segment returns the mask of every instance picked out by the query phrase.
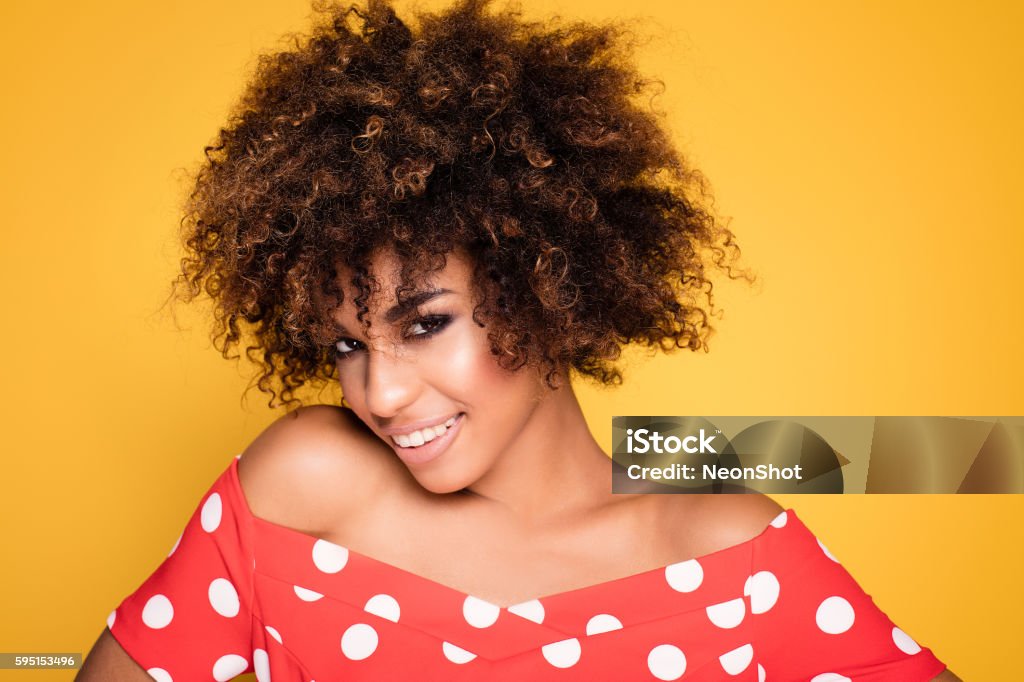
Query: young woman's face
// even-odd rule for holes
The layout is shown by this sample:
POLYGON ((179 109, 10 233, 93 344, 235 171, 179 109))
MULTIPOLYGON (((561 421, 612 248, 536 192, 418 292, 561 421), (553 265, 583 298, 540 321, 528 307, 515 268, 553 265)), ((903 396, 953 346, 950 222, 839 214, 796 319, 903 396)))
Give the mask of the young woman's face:
POLYGON ((472 320, 474 300, 471 285, 471 263, 460 253, 448 254, 446 267, 416 289, 424 294, 411 322, 401 325, 389 311, 394 311, 398 263, 390 252, 381 252, 371 260, 371 272, 382 284, 378 300, 369 302, 370 338, 364 336, 353 300, 357 293, 350 283, 352 273, 345 269, 338 273, 345 297, 334 318, 343 329, 336 344, 338 375, 344 398, 355 414, 394 450, 423 488, 436 493, 448 493, 467 487, 482 477, 516 438, 547 390, 540 374, 529 366, 512 373, 500 367, 488 348, 487 331, 472 320))

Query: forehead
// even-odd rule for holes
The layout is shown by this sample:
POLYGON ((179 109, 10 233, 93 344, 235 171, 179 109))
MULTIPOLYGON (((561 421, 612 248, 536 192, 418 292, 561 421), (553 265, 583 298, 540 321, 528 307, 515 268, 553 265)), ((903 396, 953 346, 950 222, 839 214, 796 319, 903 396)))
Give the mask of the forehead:
MULTIPOLYGON (((421 280, 410 282, 414 290, 403 293, 403 298, 407 298, 411 293, 437 289, 448 289, 454 294, 462 294, 469 291, 472 272, 471 262, 465 254, 456 251, 447 254, 445 266, 440 270, 426 274, 421 280)), ((401 260, 391 251, 382 251, 375 254, 369 259, 368 266, 369 274, 376 279, 379 290, 372 293, 367 304, 371 311, 382 306, 390 306, 396 303, 396 289, 401 283, 401 260)), ((352 281, 355 275, 354 270, 342 264, 338 269, 338 283, 344 294, 344 300, 336 312, 336 316, 354 314, 356 307, 353 301, 360 293, 352 281)))

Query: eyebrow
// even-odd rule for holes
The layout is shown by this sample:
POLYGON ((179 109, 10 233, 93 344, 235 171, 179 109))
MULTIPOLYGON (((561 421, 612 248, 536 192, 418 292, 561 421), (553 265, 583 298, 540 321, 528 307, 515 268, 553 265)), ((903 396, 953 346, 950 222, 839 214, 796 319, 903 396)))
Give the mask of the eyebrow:
MULTIPOLYGON (((387 323, 392 324, 400 320, 407 312, 436 298, 446 294, 453 293, 450 289, 443 288, 418 291, 412 294, 403 302, 393 306, 385 312, 384 318, 387 323)), ((348 333, 344 326, 339 324, 338 327, 342 333, 348 333)))
POLYGON ((423 290, 416 292, 410 296, 402 303, 394 305, 386 312, 384 317, 386 322, 393 323, 399 320, 406 312, 430 301, 442 295, 453 292, 447 289, 442 288, 438 289, 423 290))

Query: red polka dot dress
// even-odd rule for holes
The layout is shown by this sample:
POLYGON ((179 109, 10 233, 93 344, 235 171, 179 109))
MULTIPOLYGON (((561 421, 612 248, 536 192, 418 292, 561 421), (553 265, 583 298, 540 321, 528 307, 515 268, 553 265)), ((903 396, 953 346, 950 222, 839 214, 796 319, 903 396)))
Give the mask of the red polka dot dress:
POLYGON ((253 516, 243 498, 235 458, 204 496, 167 559, 108 616, 107 626, 129 655, 160 682, 224 681, 252 671, 260 682, 470 681, 630 681, 656 680, 764 682, 925 681, 937 676, 946 666, 886 617, 790 509, 782 513, 756 538, 714 553, 614 580, 501 607, 349 549, 253 516))

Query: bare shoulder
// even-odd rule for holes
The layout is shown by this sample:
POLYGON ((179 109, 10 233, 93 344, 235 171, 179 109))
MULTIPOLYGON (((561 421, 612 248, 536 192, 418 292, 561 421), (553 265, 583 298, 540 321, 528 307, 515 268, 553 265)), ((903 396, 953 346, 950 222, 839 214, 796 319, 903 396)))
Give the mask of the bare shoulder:
POLYGON ((760 535, 784 509, 769 496, 758 493, 746 494, 713 494, 671 495, 672 515, 676 523, 691 530, 685 540, 690 543, 690 554, 703 555, 744 543, 760 535))
POLYGON ((329 405, 316 405, 300 408, 277 419, 255 438, 242 454, 238 464, 239 481, 251 511, 257 517, 304 532, 315 534, 334 527, 340 519, 348 518, 385 490, 390 473, 394 468, 386 446, 348 409, 329 405))
POLYGON ((772 498, 761 493, 751 493, 749 494, 728 494, 705 496, 710 498, 708 510, 713 516, 716 536, 722 543, 724 547, 735 545, 749 540, 761 534, 784 509, 772 498))

